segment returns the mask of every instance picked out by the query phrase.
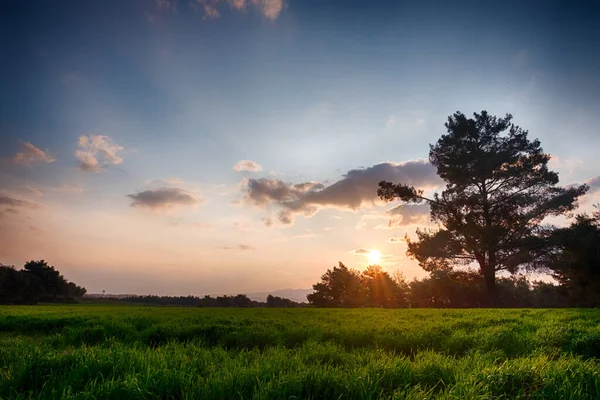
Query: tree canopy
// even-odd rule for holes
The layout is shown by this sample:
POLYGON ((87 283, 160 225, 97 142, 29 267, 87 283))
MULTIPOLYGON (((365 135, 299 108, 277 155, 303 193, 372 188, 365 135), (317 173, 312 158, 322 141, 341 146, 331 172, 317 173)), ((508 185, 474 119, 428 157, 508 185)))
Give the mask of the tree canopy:
POLYGON ((566 188, 558 186, 558 174, 548 169, 549 155, 543 152, 539 140, 529 140, 527 131, 513 124, 511 114, 499 119, 483 111, 470 118, 459 112, 449 117, 445 125, 447 132, 434 145, 430 145, 429 159, 445 183, 445 189, 426 197, 424 190, 402 183, 380 182, 378 192, 380 198, 388 201, 399 200, 405 203, 428 203, 431 210, 431 219, 439 225, 438 229, 417 230, 417 240, 408 239, 408 252, 426 271, 451 270, 457 266, 476 264, 485 284, 490 305, 499 305, 498 293, 496 285, 496 275, 500 270, 515 274, 521 267, 535 266, 536 259, 544 254, 548 244, 549 227, 542 224, 547 217, 562 215, 577 208, 577 199, 587 191, 587 185, 566 188))
POLYGON ((26 262, 23 270, 18 270, 13 266, 8 266, 0 264, 0 304, 35 304, 40 301, 62 301, 81 297, 86 293, 86 289, 77 285, 63 277, 57 269, 53 266, 48 265, 45 260, 26 262))

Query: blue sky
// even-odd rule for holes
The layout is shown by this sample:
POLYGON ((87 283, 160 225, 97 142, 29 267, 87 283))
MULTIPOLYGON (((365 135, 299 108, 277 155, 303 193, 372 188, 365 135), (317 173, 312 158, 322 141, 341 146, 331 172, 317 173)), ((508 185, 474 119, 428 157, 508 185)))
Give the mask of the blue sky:
POLYGON ((339 259, 358 269, 367 265, 362 249, 379 249, 389 270, 401 269, 408 277, 424 274, 404 253, 405 245, 387 242, 390 237, 399 237, 428 222, 416 216, 387 229, 388 207, 374 203, 378 174, 395 174, 434 190, 436 183, 420 160, 427 158, 428 146, 443 134, 446 117, 458 110, 467 114, 484 109, 495 115, 514 114, 515 122, 541 140, 564 184, 589 181, 594 188, 581 203, 585 211, 597 198, 600 103, 600 7, 597 2, 509 1, 404 1, 197 0, 95 1, 7 1, 0 6, 0 123, 1 195, 19 201, 4 205, 0 234, 7 245, 0 249, 1 262, 19 264, 30 258, 45 258, 92 291, 180 294, 270 290, 285 287, 306 288, 339 259), (294 210, 280 206, 282 190, 303 205, 294 210), (305 194, 309 187, 291 186, 309 181, 315 190, 333 187, 314 198, 305 194), (233 168, 241 160, 252 161, 243 168, 233 168))

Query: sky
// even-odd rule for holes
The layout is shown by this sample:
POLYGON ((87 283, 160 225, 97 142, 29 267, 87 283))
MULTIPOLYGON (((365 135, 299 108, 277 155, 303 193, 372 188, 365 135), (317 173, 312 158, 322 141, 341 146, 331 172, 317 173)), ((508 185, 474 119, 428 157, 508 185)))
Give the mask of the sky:
POLYGON ((44 259, 90 292, 174 295, 253 292, 289 288, 308 288, 339 261, 360 271, 368 265, 370 251, 379 250, 385 271, 401 271, 408 279, 427 275, 405 253, 404 235, 414 236, 416 228, 431 226, 426 206, 400 207, 377 200, 377 184, 381 179, 412 184, 432 193, 442 185, 428 159, 429 146, 445 133, 444 121, 457 110, 469 115, 484 110, 499 117, 511 112, 515 123, 540 140, 562 185, 586 182, 592 187, 579 204, 584 212, 600 201, 600 2, 512 1, 169 0, 7 1, 0 3, 0 262, 21 267, 26 260, 44 259))

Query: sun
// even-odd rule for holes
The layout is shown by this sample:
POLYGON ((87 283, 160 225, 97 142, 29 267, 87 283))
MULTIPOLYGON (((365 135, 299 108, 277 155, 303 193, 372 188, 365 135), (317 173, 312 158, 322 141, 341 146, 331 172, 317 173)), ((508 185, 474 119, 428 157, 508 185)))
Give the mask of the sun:
POLYGON ((369 265, 379 265, 381 259, 381 255, 380 251, 376 250, 371 250, 368 255, 369 265))

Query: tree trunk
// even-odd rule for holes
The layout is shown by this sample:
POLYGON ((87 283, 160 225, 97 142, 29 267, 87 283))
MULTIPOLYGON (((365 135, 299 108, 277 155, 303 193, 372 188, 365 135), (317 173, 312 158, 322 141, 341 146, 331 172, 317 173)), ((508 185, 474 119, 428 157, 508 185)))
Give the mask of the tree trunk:
POLYGON ((486 292, 488 299, 488 306, 496 308, 499 307, 499 295, 497 289, 495 278, 495 269, 489 269, 484 273, 484 277, 486 292))

